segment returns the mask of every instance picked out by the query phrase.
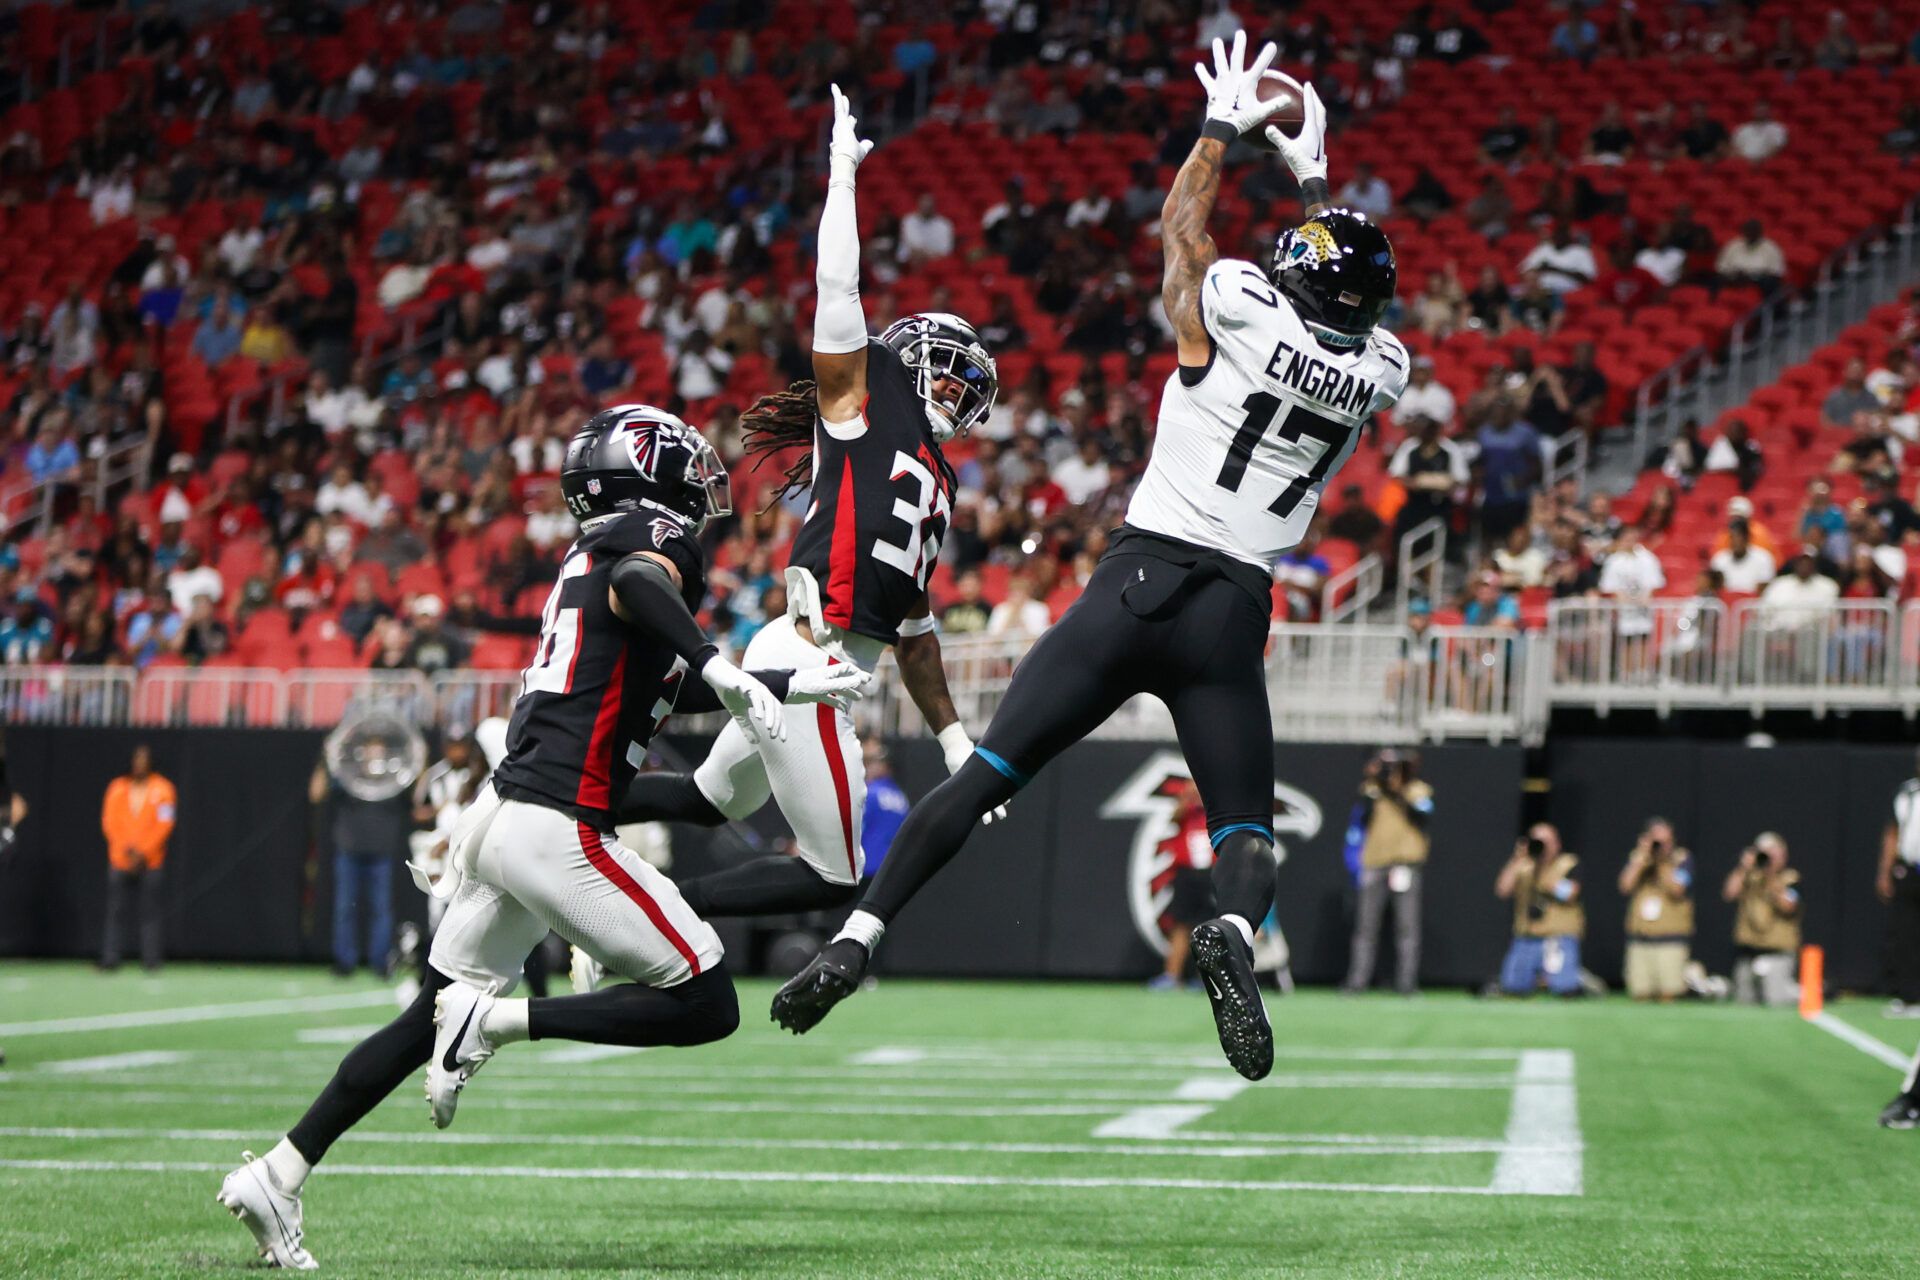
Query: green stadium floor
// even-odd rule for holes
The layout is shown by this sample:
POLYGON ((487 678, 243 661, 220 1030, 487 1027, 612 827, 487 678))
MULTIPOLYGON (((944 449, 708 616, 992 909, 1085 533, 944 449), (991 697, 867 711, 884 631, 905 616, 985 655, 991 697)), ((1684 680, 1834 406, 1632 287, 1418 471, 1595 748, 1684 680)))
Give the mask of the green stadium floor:
MULTIPOLYGON (((1899 1075, 1869 1052, 1786 1013, 1715 1007, 1483 1003, 1452 996, 1347 1000, 1312 992, 1273 1002, 1280 1051, 1273 1078, 1248 1088, 1219 1059, 1204 998, 1104 985, 886 982, 798 1041, 765 1021, 769 984, 744 985, 742 1032, 718 1047, 640 1052, 546 1043, 505 1049, 469 1086, 452 1130, 432 1132, 416 1079, 345 1139, 307 1186, 307 1242, 325 1271, 357 1276, 881 1276, 1770 1277, 1913 1276, 1920 1267, 1920 1133, 1887 1133, 1872 1123, 1899 1075)), ((242 1146, 264 1152, 300 1111, 351 1042, 394 1011, 384 989, 307 970, 179 965, 157 978, 56 964, 0 964, 0 1274, 32 1277, 197 1276, 256 1268, 251 1239, 212 1199, 242 1146)), ((1905 1056, 1920 1030, 1860 1001, 1833 1014, 1905 1056)))

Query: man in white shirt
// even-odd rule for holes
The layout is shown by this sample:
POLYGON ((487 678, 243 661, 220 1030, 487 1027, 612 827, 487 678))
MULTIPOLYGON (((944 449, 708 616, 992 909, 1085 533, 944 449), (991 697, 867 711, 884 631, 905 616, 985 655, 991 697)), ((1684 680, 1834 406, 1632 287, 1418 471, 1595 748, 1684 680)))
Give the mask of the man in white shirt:
POLYGON ((1728 525, 1729 545, 1712 557, 1709 566, 1720 573, 1727 591, 1742 594, 1755 594, 1773 580, 1777 572, 1776 562, 1770 553, 1752 543, 1748 523, 1743 519, 1735 519, 1728 525))
POLYGON ((1716 273, 1723 283, 1736 286, 1750 284, 1769 289, 1784 277, 1787 267, 1783 251, 1777 243, 1765 236, 1761 223, 1756 219, 1748 219, 1743 225, 1739 234, 1724 245, 1716 261, 1716 273))
POLYGON ((991 611, 986 634, 1000 637, 1037 639, 1051 624, 1051 616, 1045 604, 1033 598, 1031 580, 1025 572, 1016 572, 1009 576, 1006 598, 991 611))
POLYGON ((1732 134, 1731 145, 1734 152, 1753 163, 1759 163, 1780 152, 1787 144, 1788 132, 1784 124, 1773 118, 1769 103, 1763 100, 1755 103, 1754 117, 1736 128, 1732 134))
POLYGON ((184 616, 189 613, 196 598, 204 596, 217 605, 224 593, 224 581, 216 568, 203 563, 199 549, 190 544, 185 550, 177 567, 170 572, 167 579, 167 591, 176 611, 184 616))
POLYGON ((226 231, 219 240, 216 252, 229 276, 239 276, 251 268, 264 246, 265 236, 263 228, 257 223, 251 226, 235 226, 226 231))
POLYGON ((317 490, 314 504, 316 512, 323 516, 336 512, 362 525, 371 525, 372 505, 366 488, 353 478, 351 468, 343 462, 335 467, 328 478, 317 490))
POLYGON ((1839 586, 1834 580, 1815 571, 1815 560, 1811 550, 1804 548, 1790 561, 1790 572, 1772 578, 1761 594, 1761 601, 1770 608, 1766 623, 1771 630, 1815 625, 1825 609, 1839 599, 1839 586))
POLYGON ((953 253, 955 244, 953 223, 938 212, 932 193, 924 193, 920 196, 916 210, 902 219, 899 246, 900 261, 915 261, 947 257, 953 253))
POLYGON ((1356 163, 1352 176, 1336 195, 1336 204, 1358 211, 1377 221, 1383 220, 1392 214, 1393 198, 1389 185, 1376 174, 1370 164, 1356 163))
POLYGON ((1050 469, 1052 478, 1065 494, 1069 502, 1077 506, 1108 487, 1111 481, 1111 473, 1107 461, 1101 453, 1098 440, 1090 434, 1081 437, 1076 454, 1050 469))
POLYGON ((1417 356, 1413 362, 1409 386, 1391 412, 1391 418, 1395 425, 1407 430, 1413 419, 1422 418, 1439 423, 1443 430, 1451 427, 1456 413, 1456 400, 1450 390, 1433 377, 1434 362, 1429 356, 1417 356))
POLYGON ((1522 272, 1537 272, 1543 285, 1555 295, 1564 295, 1592 283, 1597 277, 1597 263, 1590 247, 1574 240, 1571 229, 1565 223, 1555 223, 1548 239, 1540 242, 1523 260, 1519 267, 1522 272))
POLYGON ((1638 528, 1630 525, 1622 529, 1614 548, 1602 564, 1598 585, 1601 594, 1626 606, 1621 609, 1616 630, 1622 637, 1642 637, 1650 635, 1653 629, 1653 614, 1647 606, 1654 593, 1666 585, 1664 571, 1657 556, 1641 544, 1638 528))

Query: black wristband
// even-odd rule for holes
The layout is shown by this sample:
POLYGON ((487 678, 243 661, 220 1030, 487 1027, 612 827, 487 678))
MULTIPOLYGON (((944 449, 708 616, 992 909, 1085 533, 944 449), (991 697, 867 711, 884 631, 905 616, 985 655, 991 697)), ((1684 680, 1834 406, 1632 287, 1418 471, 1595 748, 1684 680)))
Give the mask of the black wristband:
POLYGON ((1241 136, 1241 132, 1226 120, 1210 119, 1204 123, 1200 138, 1214 140, 1230 146, 1241 136))

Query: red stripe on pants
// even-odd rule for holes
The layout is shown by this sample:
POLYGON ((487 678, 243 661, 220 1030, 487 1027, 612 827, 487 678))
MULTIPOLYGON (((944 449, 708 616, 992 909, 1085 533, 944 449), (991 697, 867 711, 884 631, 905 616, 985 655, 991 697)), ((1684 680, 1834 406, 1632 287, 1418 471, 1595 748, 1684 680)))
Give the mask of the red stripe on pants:
POLYGON ((577 823, 577 830, 582 850, 591 865, 640 907, 654 925, 690 965, 694 976, 702 971, 696 954, 672 925, 659 905, 631 875, 622 867, 606 848, 603 835, 584 823, 577 823))
POLYGON ((838 741, 836 713, 833 707, 823 703, 817 706, 817 722, 839 806, 840 816, 850 875, 857 881, 858 867, 853 832, 853 819, 849 781, 845 763, 838 741))

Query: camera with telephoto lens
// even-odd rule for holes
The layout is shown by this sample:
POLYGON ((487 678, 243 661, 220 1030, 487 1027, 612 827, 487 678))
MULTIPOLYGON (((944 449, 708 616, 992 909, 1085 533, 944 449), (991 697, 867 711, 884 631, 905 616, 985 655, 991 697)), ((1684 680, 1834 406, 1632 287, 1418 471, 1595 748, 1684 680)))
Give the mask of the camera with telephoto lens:
POLYGON ((1756 848, 1749 849, 1753 859, 1753 867, 1756 871, 1765 872, 1770 871, 1772 867, 1772 857, 1769 851, 1756 848))
POLYGON ((1537 862, 1546 855, 1547 848, 1546 842, 1537 836, 1528 836, 1526 843, 1526 849, 1529 856, 1537 862))

